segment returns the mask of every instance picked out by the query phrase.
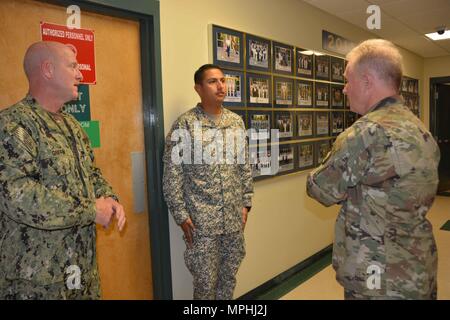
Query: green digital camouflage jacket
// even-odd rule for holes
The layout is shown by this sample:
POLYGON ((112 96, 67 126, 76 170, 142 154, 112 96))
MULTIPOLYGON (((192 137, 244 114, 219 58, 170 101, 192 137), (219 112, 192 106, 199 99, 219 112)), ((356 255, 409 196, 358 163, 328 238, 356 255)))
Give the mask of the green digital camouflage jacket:
POLYGON ((163 189, 167 205, 177 224, 183 223, 187 218, 191 218, 198 234, 209 235, 225 234, 242 230, 242 207, 251 207, 251 199, 253 195, 253 183, 250 165, 248 159, 247 141, 243 138, 243 144, 235 143, 233 155, 227 164, 226 155, 226 148, 224 147, 223 163, 215 163, 202 157, 206 154, 214 153, 212 146, 217 140, 218 136, 222 137, 225 145, 227 132, 233 132, 246 134, 245 127, 240 116, 224 108, 220 121, 216 125, 206 114, 198 104, 196 107, 183 114, 176 120, 167 136, 164 157, 164 166, 163 189), (182 137, 186 143, 185 155, 190 159, 177 164, 172 157, 183 153, 180 141, 172 141, 172 135, 175 131, 176 137, 182 137), (196 131, 202 132, 196 147, 194 142, 196 131), (195 164, 196 156, 200 159, 201 163, 195 164), (242 157, 240 162, 238 157, 242 157))
POLYGON ((347 289, 367 296, 406 299, 422 299, 433 298, 436 293, 437 253, 431 223, 425 218, 434 200, 438 183, 438 166, 440 154, 437 144, 422 122, 405 107, 401 98, 394 96, 382 100, 367 114, 358 120, 337 138, 331 151, 321 165, 310 173, 307 180, 307 191, 310 196, 327 206, 338 203, 342 205, 336 221, 333 251, 333 266, 337 273, 337 280, 347 289))
POLYGON ((26 280, 33 286, 37 286, 60 283, 64 285, 69 265, 78 266, 81 272, 81 289, 85 286, 91 286, 99 295, 96 253, 95 199, 102 196, 116 198, 107 182, 103 179, 100 170, 94 166, 94 160, 87 136, 76 120, 70 115, 63 112, 63 117, 57 120, 40 106, 31 96, 27 96, 24 100, 0 112, 0 295, 4 289, 5 281, 26 280))

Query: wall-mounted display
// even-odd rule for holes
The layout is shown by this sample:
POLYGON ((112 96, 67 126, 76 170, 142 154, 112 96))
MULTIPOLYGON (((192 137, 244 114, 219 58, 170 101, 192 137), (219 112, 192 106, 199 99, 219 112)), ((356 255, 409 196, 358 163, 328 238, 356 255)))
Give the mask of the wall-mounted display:
POLYGON ((315 55, 315 78, 318 79, 330 81, 330 57, 327 55, 315 55))
POLYGON ((276 77, 274 78, 275 94, 275 106, 284 106, 282 107, 291 106, 294 104, 293 98, 294 96, 294 80, 289 78, 284 78, 276 77))
POLYGON ((330 134, 329 129, 329 113, 327 112, 316 112, 315 116, 316 116, 315 120, 316 136, 327 136, 330 134))
POLYGON ((311 143, 304 143, 298 144, 298 165, 299 169, 303 169, 302 170, 314 167, 314 149, 315 143, 313 142, 309 142, 311 143))
POLYGON ((420 98, 418 94, 419 88, 419 80, 407 77, 403 77, 401 84, 400 90, 400 94, 401 94, 404 100, 405 105, 420 119, 420 103, 419 105, 420 98))
POLYGON ((313 128, 314 119, 313 116, 313 112, 301 111, 297 113, 297 133, 298 137, 303 138, 308 138, 313 137, 314 133, 313 128))
POLYGON ((327 108, 329 107, 330 99, 329 88, 329 84, 316 82, 315 85, 315 103, 316 107, 321 108, 327 108))
POLYGON ((250 140, 266 140, 270 138, 270 134, 272 115, 271 111, 248 111, 248 128, 253 129, 251 135, 250 140))
POLYGON ((242 68, 243 64, 243 33, 230 29, 217 26, 213 26, 213 58, 214 64, 227 67, 233 67, 242 68))
POLYGON ((313 82, 311 81, 297 80, 296 83, 296 89, 297 97, 296 102, 297 106, 307 108, 313 107, 313 82))
POLYGON ((271 65, 271 44, 270 40, 265 39, 251 35, 246 35, 247 47, 247 69, 257 70, 269 72, 270 71, 271 65))
POLYGON ((279 138, 288 138, 293 137, 294 129, 294 116, 292 112, 287 112, 277 111, 275 112, 274 113, 274 128, 279 130, 279 138))
POLYGON ((331 81, 336 82, 344 82, 344 72, 345 66, 344 61, 346 60, 339 58, 335 57, 331 57, 331 81))
POLYGON ((297 59, 296 70, 296 75, 299 77, 312 78, 313 76, 313 55, 312 51, 300 48, 296 48, 296 55, 297 59))
POLYGON ((346 113, 345 111, 345 125, 347 129, 349 127, 354 124, 353 123, 357 120, 358 116, 357 114, 351 111, 347 111, 346 113))
POLYGON ((271 106, 271 80, 270 76, 259 74, 252 74, 248 73, 247 78, 248 106, 271 106))
POLYGON ((335 85, 331 85, 331 108, 342 109, 344 108, 344 101, 343 86, 335 85))
POLYGON ((289 144, 285 145, 280 145, 279 148, 279 154, 278 158, 279 162, 279 172, 282 173, 280 172, 292 171, 294 168, 294 159, 295 149, 293 145, 289 144))
POLYGON ((283 44, 275 42, 273 42, 273 71, 277 73, 293 74, 293 46, 283 44))
POLYGON ((318 141, 316 146, 317 158, 317 165, 320 165, 326 157, 330 151, 331 149, 330 140, 321 140, 323 141, 318 141))
POLYGON ((252 169, 252 175, 254 178, 259 177, 265 175, 269 175, 273 174, 271 155, 271 151, 270 148, 258 148, 258 146, 253 146, 255 147, 250 147, 249 157, 252 169))
POLYGON ((224 68, 224 73, 226 85, 226 95, 223 104, 225 106, 241 106, 245 104, 245 100, 244 91, 245 83, 244 76, 243 72, 234 71, 226 70, 224 68))
POLYGON ((331 112, 331 134, 334 136, 338 135, 344 131, 344 112, 338 111, 335 111, 331 112))

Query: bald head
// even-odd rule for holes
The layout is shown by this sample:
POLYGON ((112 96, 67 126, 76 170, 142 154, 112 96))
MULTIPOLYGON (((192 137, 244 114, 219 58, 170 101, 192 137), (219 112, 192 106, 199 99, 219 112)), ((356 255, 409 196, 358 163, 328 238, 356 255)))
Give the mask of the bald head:
POLYGON ((67 49, 72 50, 76 55, 76 48, 72 45, 66 45, 56 42, 45 41, 41 41, 32 44, 28 49, 25 54, 24 59, 24 70, 27 77, 30 81, 39 71, 41 66, 44 61, 56 62, 60 57, 62 52, 67 49))

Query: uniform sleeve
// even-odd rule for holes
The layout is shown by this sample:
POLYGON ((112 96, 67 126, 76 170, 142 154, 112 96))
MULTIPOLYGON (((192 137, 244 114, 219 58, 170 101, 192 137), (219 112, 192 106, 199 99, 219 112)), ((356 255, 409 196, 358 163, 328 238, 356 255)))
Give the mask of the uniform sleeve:
POLYGON ((376 131, 376 125, 367 125, 362 128, 357 126, 353 126, 346 130, 345 134, 341 134, 337 139, 331 151, 319 167, 315 169, 308 175, 307 182, 307 192, 309 196, 317 200, 325 206, 329 206, 339 203, 347 198, 348 189, 356 186, 364 177, 368 169, 369 157, 368 149, 375 139, 376 131))
MULTIPOLYGON (((248 145, 248 141, 244 135, 245 142, 244 146, 244 150, 240 151, 244 153, 244 157, 245 161, 244 164, 240 164, 239 167, 240 171, 240 175, 242 179, 243 189, 243 203, 244 207, 252 207, 253 187, 253 182, 252 171, 249 159, 248 145)), ((241 128, 245 134, 245 126, 241 120, 242 126, 241 128)))
POLYGON ((2 122, 0 133, 0 213, 19 223, 25 224, 38 229, 52 230, 68 228, 77 225, 88 225, 94 222, 96 214, 95 204, 90 199, 76 198, 70 196, 58 189, 50 189, 41 184, 39 178, 39 168, 37 160, 37 143, 20 126, 19 134, 15 134, 15 130, 8 130, 6 122, 2 122))
POLYGON ((184 155, 180 149, 183 140, 190 145, 190 138, 187 134, 186 129, 181 125, 178 119, 166 137, 165 148, 163 158, 164 167, 163 174, 163 191, 166 203, 175 221, 178 225, 182 224, 190 216, 185 204, 183 186, 184 188, 184 183, 183 166, 179 158, 179 157, 184 155), (178 139, 172 140, 172 135, 178 139))

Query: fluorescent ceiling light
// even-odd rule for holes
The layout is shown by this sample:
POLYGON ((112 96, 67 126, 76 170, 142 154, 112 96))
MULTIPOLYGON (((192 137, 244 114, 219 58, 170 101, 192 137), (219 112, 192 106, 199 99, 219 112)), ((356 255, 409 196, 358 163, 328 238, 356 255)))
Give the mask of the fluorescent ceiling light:
POLYGON ((314 54, 314 52, 310 50, 305 50, 307 51, 301 51, 300 53, 304 54, 305 55, 310 55, 314 54))
POLYGON ((441 40, 450 39, 450 30, 446 30, 443 34, 438 34, 437 32, 425 34, 427 37, 433 40, 441 40))

